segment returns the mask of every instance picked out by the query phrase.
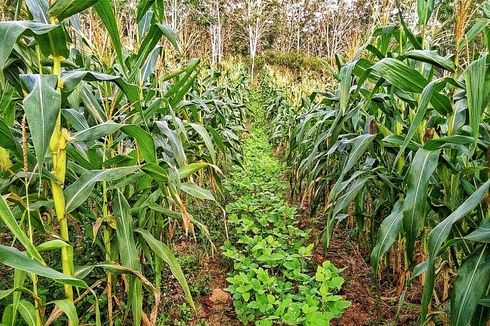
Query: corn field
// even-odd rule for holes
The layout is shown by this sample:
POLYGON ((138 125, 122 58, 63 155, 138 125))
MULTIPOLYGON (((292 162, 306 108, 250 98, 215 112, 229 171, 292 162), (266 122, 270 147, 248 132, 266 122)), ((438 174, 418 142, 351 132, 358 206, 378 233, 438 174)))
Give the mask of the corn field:
MULTIPOLYGON (((386 1, 386 8, 396 8, 391 18, 377 18, 368 33, 349 31, 360 47, 329 58, 302 59, 298 29, 298 51, 291 60, 286 54, 255 67, 255 53, 271 31, 265 12, 275 10, 275 2, 212 3, 216 17, 204 16, 208 3, 197 1, 197 12, 203 9, 203 28, 210 28, 213 55, 194 58, 188 53, 202 52, 202 32, 180 27, 175 11, 180 1, 140 0, 126 4, 108 0, 18 0, 1 3, 0 42, 0 326, 27 325, 331 325, 488 325, 490 318, 490 122, 487 110, 490 98, 490 1, 457 0, 447 9, 444 1, 415 1, 412 8, 416 23, 407 21, 408 3, 386 1), (250 9, 240 26, 249 31, 255 26, 252 57, 233 52, 221 59, 234 46, 220 30, 240 15, 229 15, 230 7, 250 9), (363 285, 372 301, 361 308, 375 316, 383 305, 394 311, 389 317, 352 321, 360 302, 349 286, 356 268, 369 270, 363 285), (338 258, 340 234, 349 234, 347 256, 366 250, 356 265, 345 266, 338 258), (445 13, 450 10, 451 31, 435 32, 436 24, 445 13), (296 60, 315 63, 315 70, 302 72, 296 60)), ((310 38, 308 49, 318 38, 310 38)))

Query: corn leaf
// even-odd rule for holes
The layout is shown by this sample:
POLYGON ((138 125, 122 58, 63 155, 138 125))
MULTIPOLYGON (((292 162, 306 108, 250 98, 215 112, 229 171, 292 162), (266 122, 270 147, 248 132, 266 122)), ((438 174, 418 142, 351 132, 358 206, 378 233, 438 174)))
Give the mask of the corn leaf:
POLYGON ((56 123, 61 107, 61 97, 60 92, 55 89, 57 81, 56 76, 50 75, 35 75, 28 78, 35 78, 35 85, 31 92, 23 101, 24 108, 31 133, 39 169, 42 169, 43 164, 50 140, 55 128, 56 123))
POLYGON ((94 8, 108 32, 115 50, 117 57, 119 62, 123 68, 125 67, 124 63, 124 59, 122 49, 122 45, 119 31, 117 23, 111 4, 110 0, 100 0, 95 3, 94 8))
MULTIPOLYGON (((130 206, 124 196, 118 189, 115 198, 114 209, 114 213, 116 220, 116 233, 119 255, 122 265, 132 269, 140 271, 141 267, 139 259, 139 254, 134 237, 133 222, 130 210, 130 206)), ((136 325, 140 325, 142 316, 141 313, 143 304, 142 289, 142 285, 141 281, 133 276, 131 276, 129 280, 129 294, 130 303, 133 313, 133 323, 136 325)))
POLYGON ((144 239, 152 251, 161 259, 167 263, 172 273, 182 287, 184 291, 186 299, 193 309, 195 309, 195 305, 193 301, 191 293, 183 272, 177 260, 174 255, 168 247, 162 242, 156 239, 147 230, 139 229, 135 229, 144 239))
POLYGON ((421 313, 422 320, 424 320, 427 313, 433 290, 435 277, 435 260, 444 242, 447 238, 454 223, 461 219, 479 205, 483 196, 487 193, 490 186, 490 180, 488 180, 474 192, 471 195, 466 201, 462 203, 459 207, 440 223, 435 227, 433 228, 428 237, 428 246, 429 258, 427 267, 426 280, 423 291, 421 313))
POLYGON ((214 197, 210 191, 201 187, 194 183, 193 183, 184 182, 180 184, 181 190, 194 197, 200 199, 210 200, 215 201, 214 197))
POLYGON ((377 272, 379 268, 379 262, 383 254, 385 254, 390 247, 395 241, 400 230, 400 228, 403 218, 403 202, 398 201, 393 208, 392 212, 382 222, 378 232, 378 239, 371 253, 371 261, 374 268, 375 272, 377 272))
POLYGON ((30 302, 26 300, 21 300, 19 303, 19 311, 22 317, 28 326, 36 326, 36 313, 34 305, 30 302))
POLYGON ((389 82, 396 87, 409 92, 418 93, 422 92, 422 91, 427 84, 427 80, 417 71, 399 60, 391 58, 384 58, 375 64, 372 69, 378 73, 381 77, 389 82))
POLYGON ((26 249, 30 256, 40 263, 45 264, 43 259, 36 248, 32 243, 27 235, 20 227, 3 197, 0 196, 0 217, 3 222, 17 239, 26 249))
POLYGON ((479 59, 474 61, 469 65, 464 74, 464 78, 466 83, 466 88, 469 117, 469 125, 472 131, 472 135, 476 141, 479 132, 479 128, 483 107, 483 91, 485 82, 486 64, 487 56, 485 55, 479 59))
POLYGON ((84 288, 88 287, 86 283, 79 279, 66 275, 48 267, 42 265, 38 262, 28 257, 22 252, 15 248, 0 245, 0 263, 8 266, 12 268, 21 270, 25 272, 34 274, 51 279, 59 283, 64 284, 71 285, 84 288))
POLYGON ((403 207, 403 221, 404 231, 406 238, 406 251, 409 261, 413 263, 414 249, 415 241, 419 231, 421 221, 425 218, 429 181, 437 165, 440 152, 439 150, 431 151, 423 149, 419 149, 416 153, 410 167, 407 184, 407 192, 403 207))
POLYGON ((69 213, 82 204, 90 195, 96 183, 102 181, 109 181, 116 180, 131 174, 139 170, 140 166, 131 166, 129 167, 122 167, 109 169, 88 171, 83 174, 73 183, 64 190, 66 206, 66 213, 69 213))
POLYGON ((53 304, 65 314, 70 322, 70 325, 74 326, 78 326, 78 317, 77 312, 75 306, 73 302, 67 299, 62 299, 64 300, 55 300, 51 302, 49 302, 53 304))
POLYGON ((454 287, 451 296, 451 326, 467 326, 473 317, 479 301, 486 293, 490 280, 490 249, 488 244, 485 244, 464 261, 459 270, 458 275, 454 283, 454 287))
POLYGON ((47 12, 50 17, 54 17, 61 21, 86 9, 90 7, 94 4, 100 0, 56 0, 51 6, 47 12))

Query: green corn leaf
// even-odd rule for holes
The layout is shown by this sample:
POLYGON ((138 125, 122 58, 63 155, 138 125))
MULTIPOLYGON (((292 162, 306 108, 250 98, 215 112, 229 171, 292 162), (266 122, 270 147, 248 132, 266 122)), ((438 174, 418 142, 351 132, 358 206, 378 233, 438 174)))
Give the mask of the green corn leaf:
POLYGON ((359 136, 352 140, 353 143, 351 151, 347 159, 340 175, 337 181, 334 185, 331 190, 331 195, 334 199, 338 194, 339 189, 344 177, 358 162, 369 146, 373 141, 377 135, 369 134, 364 134, 359 136))
POLYGON ((472 137, 460 135, 456 135, 454 136, 447 136, 428 140, 426 144, 425 144, 423 148, 430 150, 440 149, 441 148, 450 147, 451 144, 462 145, 468 145, 474 143, 474 138, 472 137))
POLYGON ((61 107, 61 97, 60 92, 55 89, 57 81, 56 76, 50 75, 31 75, 35 80, 35 85, 31 92, 23 101, 24 109, 31 134, 39 169, 42 169, 43 164, 50 140, 55 128, 56 123, 61 107))
POLYGON ((413 261, 415 241, 419 231, 421 221, 425 218, 429 181, 437 165, 440 152, 439 150, 431 151, 423 149, 419 149, 416 153, 410 167, 407 184, 407 192, 403 207, 403 223, 406 240, 406 251, 409 262, 413 261))
POLYGON ((125 68, 121 42, 120 35, 117 23, 112 7, 110 0, 100 0, 95 3, 94 8, 99 16, 107 31, 111 39, 119 62, 123 69, 125 68))
POLYGON ((40 244, 36 246, 36 249, 40 252, 44 251, 55 250, 67 247, 70 247, 71 245, 60 239, 56 239, 52 240, 49 240, 40 244))
POLYGON ((153 24, 149 29, 145 37, 142 42, 138 52, 137 57, 136 67, 141 68, 146 61, 149 55, 155 48, 162 36, 165 36, 178 52, 179 48, 177 42, 176 37, 174 33, 168 25, 162 24, 153 24))
POLYGON ((377 272, 379 268, 379 262, 383 254, 385 254, 396 239, 399 232, 400 228, 403 218, 403 202, 398 201, 393 208, 393 209, 389 216, 384 219, 379 229, 378 234, 378 239, 371 253, 371 261, 374 268, 375 272, 377 272))
POLYGON ((436 81, 433 81, 426 86, 423 90, 415 116, 413 120, 410 124, 410 126, 402 145, 401 146, 396 158, 394 159, 396 163, 404 154, 405 149, 408 145, 417 131, 425 116, 427 108, 429 104, 433 94, 436 83, 436 81))
POLYGON ((412 50, 407 52, 403 53, 403 57, 406 57, 425 62, 443 69, 453 72, 456 68, 454 62, 446 58, 439 55, 435 51, 423 50, 412 50))
POLYGON ((179 179, 183 179, 188 177, 197 172, 209 166, 209 164, 204 162, 196 162, 198 163, 193 163, 185 165, 182 167, 178 169, 178 171, 179 179))
POLYGON ((158 240, 153 237, 147 230, 137 229, 136 231, 142 236, 152 251, 161 259, 167 263, 172 273, 182 287, 184 291, 186 299, 193 309, 195 309, 195 305, 193 301, 191 293, 183 272, 177 260, 174 255, 171 251, 165 244, 158 240))
POLYGON ((475 21, 471 26, 469 30, 466 32, 465 37, 460 40, 459 46, 462 47, 467 43, 472 43, 476 37, 490 25, 490 19, 486 18, 479 18, 475 20, 475 21))
POLYGON ((8 266, 12 268, 21 270, 25 272, 34 274, 51 279, 59 283, 71 285, 84 288, 88 287, 85 282, 76 278, 66 275, 48 267, 42 265, 38 262, 28 257, 22 252, 14 248, 0 245, 0 263, 8 266))
POLYGON ((133 234, 133 223, 130 211, 130 206, 122 193, 117 189, 114 204, 114 214, 116 218, 116 234, 118 241, 119 253, 122 265, 136 270, 140 270, 140 265, 138 252, 133 234))
POLYGON ((23 159, 23 155, 21 146, 19 144, 14 137, 10 129, 6 123, 2 120, 0 120, 0 146, 8 150, 13 154, 19 159, 23 159))
POLYGON ((485 82, 486 64, 487 56, 485 55, 479 59, 472 62, 468 67, 464 73, 464 77, 466 84, 466 89, 469 117, 469 125, 472 131, 472 135, 476 141, 479 132, 479 128, 483 107, 483 91, 485 82))
POLYGON ((139 22, 143 19, 144 15, 147 14, 148 11, 151 7, 155 1, 156 0, 141 0, 140 2, 139 0, 136 10, 137 12, 136 21, 139 22))
POLYGON ((75 142, 83 143, 101 138, 114 133, 119 130, 125 133, 129 136, 135 139, 142 156, 148 163, 156 163, 157 161, 155 145, 153 138, 150 134, 140 127, 135 125, 128 125, 116 123, 111 121, 107 121, 76 133, 73 136, 75 142))
POLYGON ((334 218, 351 203, 364 187, 365 183, 371 178, 368 176, 366 177, 355 180, 350 187, 348 191, 346 191, 344 195, 341 196, 336 200, 333 212, 333 216, 334 218))
POLYGON ((3 197, 0 196, 0 217, 3 222, 17 239, 26 249, 30 256, 40 263, 45 264, 43 259, 36 248, 32 243, 27 235, 21 228, 17 222, 6 202, 3 197))
POLYGON ((478 228, 466 236, 465 235, 464 239, 472 241, 480 242, 485 243, 490 243, 490 227, 478 227, 478 228))
POLYGON ((157 158, 155 144, 153 138, 153 136, 140 127, 135 125, 126 125, 121 127, 121 131, 128 135, 136 140, 137 146, 144 160, 149 163, 157 164, 157 158))
POLYGON ((194 183, 183 182, 180 186, 182 191, 196 198, 214 201, 216 200, 210 191, 201 187, 194 183))
POLYGON ((61 26, 56 26, 52 31, 38 35, 36 38, 42 53, 47 57, 51 56, 55 57, 59 57, 68 58, 70 53, 69 51, 68 44, 67 36, 65 32, 61 26))
POLYGON ((90 195, 96 183, 102 181, 111 181, 116 180, 131 174, 140 169, 140 166, 131 166, 129 167, 123 167, 101 170, 94 170, 88 171, 83 174, 73 183, 64 190, 66 210, 66 214, 72 211, 82 204, 90 195))
POLYGON ((19 303, 19 311, 22 317, 28 326, 36 326, 36 311, 34 305, 30 302, 26 300, 21 300, 19 303))
POLYGON ((422 46, 419 40, 414 35, 410 30, 407 25, 403 17, 402 11, 400 10, 398 10, 398 17, 403 29, 403 30, 407 36, 407 37, 412 44, 415 49, 420 50, 422 49, 422 46))
POLYGON ((49 302, 53 304, 59 309, 67 316, 69 321, 72 326, 78 326, 78 317, 77 312, 75 306, 73 302, 67 299, 62 299, 64 300, 55 300, 51 302, 49 302))
POLYGON ((419 21, 418 20, 419 25, 423 26, 427 24, 431 16, 434 9, 435 1, 436 0, 417 0, 417 10, 419 21))
MULTIPOLYGON (((139 254, 134 237, 133 222, 130 210, 130 206, 124 196, 118 189, 115 198, 114 209, 114 213, 116 220, 116 234, 120 260, 122 265, 132 269, 140 271, 141 267, 139 259, 139 254)), ((142 316, 141 313, 143 304, 142 289, 142 284, 140 280, 132 276, 129 281, 129 294, 133 315, 133 321, 134 325, 140 325, 142 316)))
POLYGON ((488 180, 468 197, 459 207, 440 223, 435 227, 433 228, 428 237, 428 246, 429 258, 426 276, 422 298, 421 319, 424 321, 428 311, 428 307, 431 299, 434 285, 435 275, 435 260, 444 242, 447 238, 454 223, 463 218, 480 204, 483 197, 488 191, 490 187, 490 180, 488 180))
POLYGON ((72 136, 75 142, 85 143, 90 141, 99 139, 111 134, 112 134, 120 129, 122 125, 111 121, 108 121, 101 124, 98 124, 74 134, 72 136))
POLYGON ((389 82, 397 88, 410 92, 417 93, 421 93, 424 88, 427 84, 427 80, 417 71, 399 60, 391 58, 385 58, 373 65, 372 69, 378 73, 381 77, 389 82))
POLYGON ((162 46, 157 46, 150 52, 149 57, 143 65, 139 76, 140 84, 144 84, 154 72, 157 66, 157 61, 159 57, 162 50, 162 46))
POLYGON ((51 6, 48 11, 48 14, 50 17, 54 17, 61 21, 86 9, 90 7, 100 0, 56 0, 51 6))
POLYGON ((41 23, 48 24, 49 22, 47 13, 49 6, 48 0, 25 0, 28 9, 32 15, 33 18, 36 22, 41 23))
POLYGON ((454 287, 451 296, 451 326, 467 326, 472 319, 477 307, 479 300, 485 296, 490 280, 490 249, 488 244, 485 244, 464 261, 459 270, 458 275, 454 283, 454 287))
POLYGON ((57 26, 47 24, 37 23, 26 21, 8 21, 6 22, 0 22, 0 40, 2 40, 2 45, 0 49, 0 69, 4 69, 6 63, 18 39, 24 32, 29 31, 37 35, 45 34, 53 30, 57 26))
POLYGON ((340 69, 340 75, 339 73, 340 81, 339 89, 340 93, 340 105, 341 115, 345 114, 347 107, 350 95, 350 91, 352 82, 352 74, 353 70, 357 63, 357 60, 347 64, 340 69))
POLYGON ((193 123, 189 123, 190 126, 200 135, 203 140, 210 155, 213 164, 216 164, 216 151, 213 144, 211 137, 204 126, 200 124, 193 123))

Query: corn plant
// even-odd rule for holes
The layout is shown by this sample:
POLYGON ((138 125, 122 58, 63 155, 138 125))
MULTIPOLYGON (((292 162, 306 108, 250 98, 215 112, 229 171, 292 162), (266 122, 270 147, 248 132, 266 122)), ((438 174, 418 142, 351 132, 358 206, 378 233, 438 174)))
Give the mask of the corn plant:
POLYGON ((487 109, 489 98, 487 54, 483 51, 463 60, 459 53, 470 52, 470 44, 480 37, 488 35, 489 4, 485 2, 481 8, 482 17, 461 36, 455 37, 455 55, 438 53, 437 44, 431 44, 426 27, 434 9, 434 1, 418 1, 419 34, 413 33, 406 24, 400 11, 397 24, 377 28, 351 61, 344 63, 338 58, 338 85, 332 92, 312 94, 305 102, 300 114, 296 116, 289 146, 288 160, 293 168, 292 181, 301 191, 304 200, 311 200, 313 211, 319 210, 325 215, 326 225, 324 239, 327 246, 335 223, 347 218, 355 220, 358 231, 364 233, 371 248, 371 262, 377 276, 383 264, 392 264, 399 270, 401 288, 404 293, 413 278, 421 276, 423 284, 420 324, 439 318, 446 319, 444 312, 449 312, 451 325, 485 325, 490 317, 487 302, 490 286, 490 252, 488 246, 488 188, 488 153, 489 139, 487 109), (394 262, 385 255, 389 250, 405 247, 403 259, 394 262), (448 275, 457 274, 453 281, 448 275))
MULTIPOLYGON (((0 56, 1 129, 0 152, 1 181, 0 218, 12 236, 10 246, 0 245, 0 262, 14 269, 13 287, 0 292, 0 299, 11 298, 11 302, 4 310, 1 324, 14 325, 20 316, 29 325, 50 325, 64 313, 72 326, 80 321, 112 324, 117 320, 135 325, 152 325, 156 323, 161 294, 162 270, 164 263, 182 287, 190 307, 194 305, 184 274, 172 252, 164 242, 166 225, 181 223, 186 232, 194 232, 194 225, 207 235, 207 227, 191 215, 186 206, 187 196, 213 201, 215 196, 199 180, 219 177, 218 156, 227 160, 240 160, 239 136, 243 114, 242 98, 235 96, 232 89, 222 89, 215 77, 215 90, 211 89, 213 77, 200 79, 200 62, 194 59, 171 72, 165 70, 164 54, 180 55, 178 43, 173 32, 164 22, 164 8, 160 1, 140 1, 137 10, 138 47, 132 51, 123 46, 116 17, 109 1, 40 0, 24 2, 30 19, 0 22, 0 37, 3 41, 0 56), (88 10, 95 11, 112 43, 112 51, 104 57, 84 34, 82 15, 88 10), (75 243, 80 236, 97 252, 87 265, 79 265, 75 243), (39 278, 47 278, 63 285, 65 294, 57 296, 40 288, 47 284, 39 278), (77 312, 81 307, 87 310, 82 320, 77 312), (102 294, 106 299, 103 309, 98 306, 102 294), (95 299, 88 299, 87 294, 93 294, 95 299), (62 272, 56 270, 59 262, 62 272)), ((247 81, 239 81, 233 87, 241 87, 247 81)))

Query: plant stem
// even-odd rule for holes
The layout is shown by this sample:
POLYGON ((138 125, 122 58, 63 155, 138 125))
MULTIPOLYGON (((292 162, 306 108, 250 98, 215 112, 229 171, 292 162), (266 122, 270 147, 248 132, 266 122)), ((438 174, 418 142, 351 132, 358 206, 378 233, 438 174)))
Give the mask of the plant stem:
MULTIPOLYGON (((60 235, 63 241, 69 243, 69 239, 68 222, 65 213, 65 200, 63 190, 66 172, 66 146, 67 142, 70 138, 68 131, 61 128, 61 114, 59 114, 57 119, 56 126, 50 141, 49 148, 52 154, 53 174, 57 180, 51 180, 51 185, 54 204, 60 230, 60 235)), ((62 266, 63 274, 72 276, 74 274, 73 261, 73 254, 69 247, 63 247, 61 250, 62 266)), ((63 87, 61 79, 61 57, 54 57, 53 73, 58 76, 58 90, 63 87)), ((73 302, 73 290, 71 285, 64 285, 66 297, 73 302)))

